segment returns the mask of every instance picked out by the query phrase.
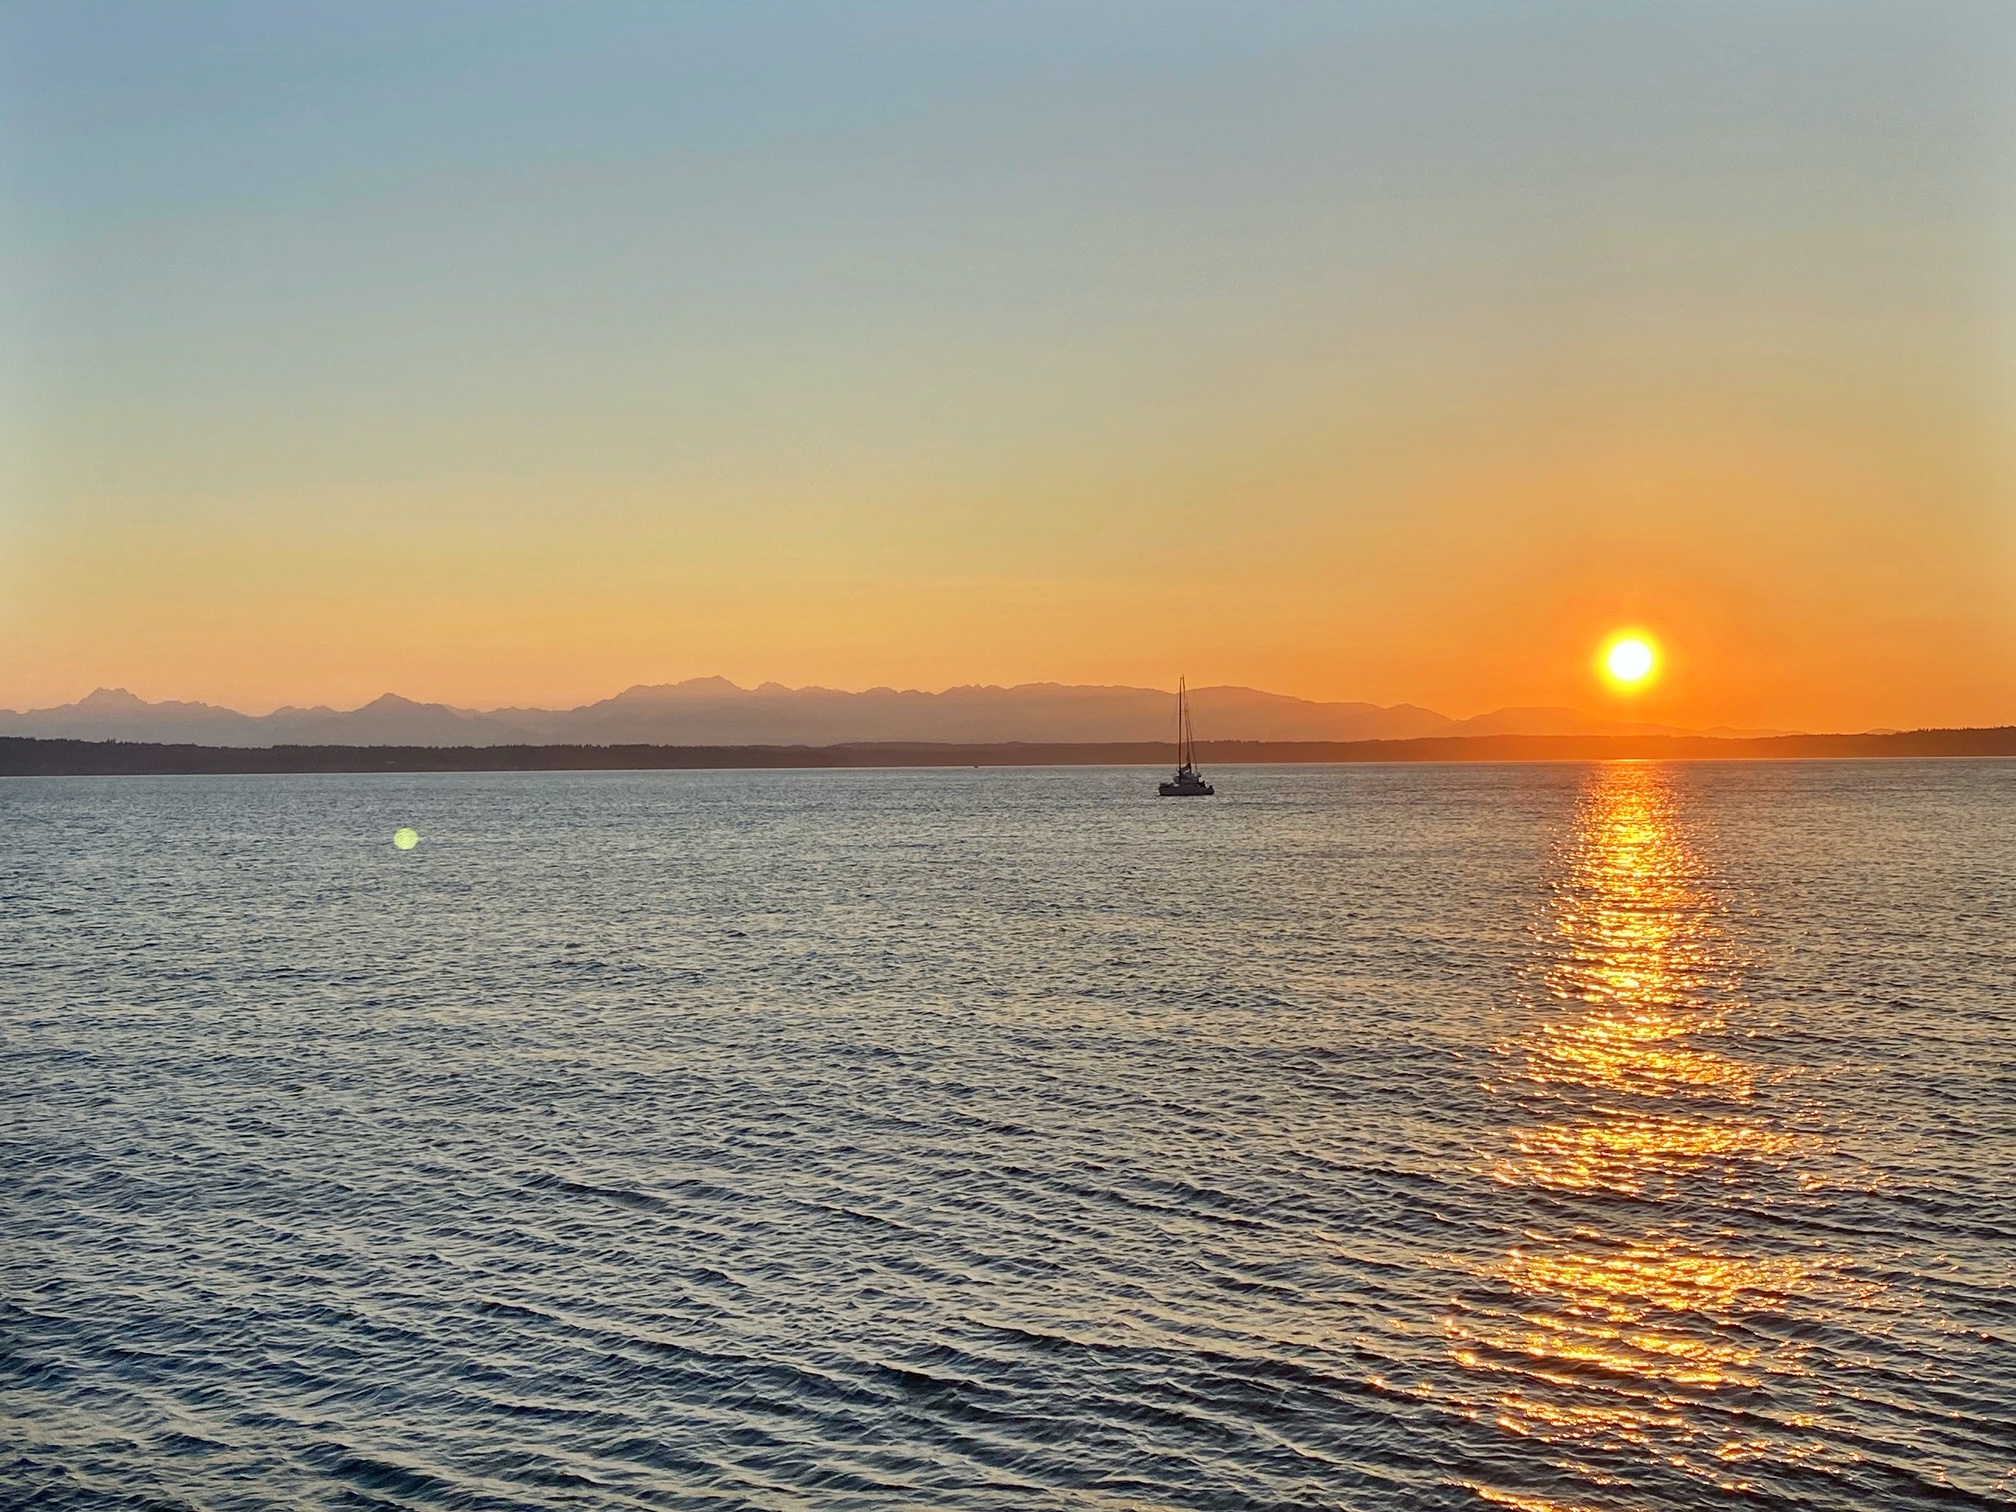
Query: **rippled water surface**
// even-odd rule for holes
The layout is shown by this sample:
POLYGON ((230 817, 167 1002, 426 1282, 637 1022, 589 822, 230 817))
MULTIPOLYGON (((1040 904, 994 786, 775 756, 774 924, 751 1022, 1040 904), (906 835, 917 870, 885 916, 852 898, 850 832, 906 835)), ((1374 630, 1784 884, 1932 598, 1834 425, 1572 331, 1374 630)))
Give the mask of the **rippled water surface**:
POLYGON ((0 781, 0 1496, 8 1506, 1426 1508, 1951 1507, 2016 1505, 2016 763, 1219 769, 1216 800, 1158 802, 1149 773, 1110 769, 0 781))

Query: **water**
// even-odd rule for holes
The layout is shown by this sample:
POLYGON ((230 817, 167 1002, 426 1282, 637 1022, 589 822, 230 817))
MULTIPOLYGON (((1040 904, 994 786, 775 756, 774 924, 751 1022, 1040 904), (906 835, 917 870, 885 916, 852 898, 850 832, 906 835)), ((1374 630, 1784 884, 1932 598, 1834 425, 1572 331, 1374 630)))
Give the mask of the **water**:
POLYGON ((1619 1508, 2016 1506, 2016 763, 1220 769, 1216 800, 1158 803, 1149 773, 1109 770, 43 780, 0 782, 0 1501, 42 1507, 1619 1508))

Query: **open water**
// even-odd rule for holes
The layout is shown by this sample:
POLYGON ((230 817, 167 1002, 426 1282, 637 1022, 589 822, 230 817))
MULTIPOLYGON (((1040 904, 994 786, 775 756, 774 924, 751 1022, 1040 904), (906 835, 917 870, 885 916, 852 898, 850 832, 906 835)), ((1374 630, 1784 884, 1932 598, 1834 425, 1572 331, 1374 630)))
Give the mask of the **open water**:
POLYGON ((1146 771, 1058 770, 12 780, 0 791, 0 1505, 46 1508, 1700 1508, 2016 1507, 2016 762, 1221 769, 1216 800, 1158 802, 1146 771))

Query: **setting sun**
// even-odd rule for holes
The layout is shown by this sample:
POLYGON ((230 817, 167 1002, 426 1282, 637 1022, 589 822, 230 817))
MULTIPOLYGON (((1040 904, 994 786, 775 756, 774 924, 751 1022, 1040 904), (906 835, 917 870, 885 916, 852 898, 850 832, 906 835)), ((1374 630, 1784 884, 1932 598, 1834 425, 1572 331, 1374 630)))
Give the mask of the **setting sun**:
POLYGON ((1604 673, 1613 686, 1622 691, 1634 691, 1647 685, 1658 666, 1658 655, 1650 640, 1638 634, 1625 634, 1614 638, 1605 648, 1600 659, 1604 673))

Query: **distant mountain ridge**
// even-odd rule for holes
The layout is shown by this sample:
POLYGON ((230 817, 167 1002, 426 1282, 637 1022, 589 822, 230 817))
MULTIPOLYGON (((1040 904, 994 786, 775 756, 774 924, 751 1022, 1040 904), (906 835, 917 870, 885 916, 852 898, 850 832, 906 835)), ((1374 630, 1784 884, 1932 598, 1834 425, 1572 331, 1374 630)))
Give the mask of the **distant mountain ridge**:
MULTIPOLYGON (((99 689, 77 703, 23 712, 0 711, 0 735, 255 747, 306 745, 488 746, 525 744, 828 745, 858 742, 1035 743, 1162 741, 1173 736, 1173 692, 1153 689, 1037 683, 1009 687, 967 685, 936 693, 880 687, 858 692, 767 683, 749 690, 717 676, 670 684, 633 686, 615 696, 571 709, 502 708, 480 712, 388 694, 353 710, 285 707, 261 717, 191 701, 146 702, 124 689, 99 689)), ((1277 741, 1406 739, 1470 735, 1777 735, 1775 730, 1685 730, 1673 726, 1605 719, 1567 708, 1508 708, 1461 721, 1412 705, 1313 701, 1234 685, 1192 690, 1194 715, 1201 736, 1211 740, 1277 741)))

